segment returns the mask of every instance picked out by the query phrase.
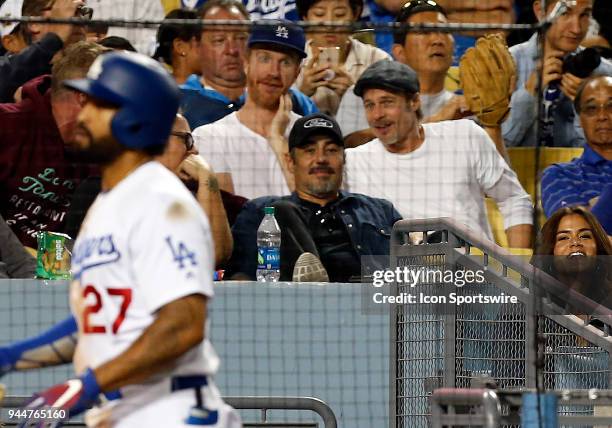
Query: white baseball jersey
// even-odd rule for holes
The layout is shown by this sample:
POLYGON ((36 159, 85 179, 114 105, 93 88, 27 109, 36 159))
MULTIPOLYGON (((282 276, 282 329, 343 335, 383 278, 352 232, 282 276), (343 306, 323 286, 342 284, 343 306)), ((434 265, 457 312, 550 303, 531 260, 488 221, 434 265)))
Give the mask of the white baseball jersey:
MULTIPOLYGON (((189 295, 198 293, 212 298, 213 256, 212 239, 207 218, 197 202, 177 177, 157 162, 148 162, 135 170, 109 191, 100 193, 88 212, 76 241, 72 258, 73 279, 70 292, 71 308, 79 326, 79 337, 74 362, 77 375, 87 367, 95 368, 116 357, 133 344, 154 321, 156 311, 171 302, 189 295)), ((170 395, 169 378, 175 375, 215 374, 219 361, 208 339, 179 358, 171 368, 140 385, 130 385, 120 390, 124 398, 112 405, 127 414, 166 393, 170 395)))

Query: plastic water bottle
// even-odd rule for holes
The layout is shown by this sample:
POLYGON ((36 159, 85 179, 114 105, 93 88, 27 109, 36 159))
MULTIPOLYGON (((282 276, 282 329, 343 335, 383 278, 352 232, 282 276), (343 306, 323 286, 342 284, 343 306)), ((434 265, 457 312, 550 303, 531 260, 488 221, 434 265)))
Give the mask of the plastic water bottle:
POLYGON ((264 210, 265 215, 257 231, 257 237, 258 255, 256 277, 258 282, 278 282, 280 275, 280 256, 281 232, 277 222, 274 216, 274 207, 265 207, 264 210))

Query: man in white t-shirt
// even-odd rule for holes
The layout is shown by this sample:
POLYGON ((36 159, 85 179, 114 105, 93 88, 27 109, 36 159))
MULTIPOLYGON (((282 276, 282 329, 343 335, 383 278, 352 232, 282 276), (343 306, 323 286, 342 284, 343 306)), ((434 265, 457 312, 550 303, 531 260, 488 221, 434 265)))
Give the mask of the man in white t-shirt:
MULTIPOLYGON (((453 62, 454 40, 452 34, 439 32, 411 32, 406 31, 394 33, 393 56, 397 61, 408 65, 416 71, 420 83, 421 108, 426 122, 458 119, 466 116, 468 112, 462 96, 456 95, 444 88, 447 73, 453 62)), ((352 147, 371 140, 375 137, 367 122, 361 99, 350 88, 341 103, 337 118, 347 138, 347 145, 352 147)), ((416 25, 424 23, 443 24, 448 22, 446 11, 435 2, 409 2, 400 11, 396 19, 396 23, 406 23, 416 25)))
POLYGON ((286 160, 288 149, 284 139, 275 136, 285 134, 299 116, 291 112, 291 99, 287 92, 298 76, 302 61, 306 54, 304 50, 305 40, 304 32, 299 26, 287 21, 270 21, 270 24, 255 25, 247 43, 248 49, 245 67, 247 79, 247 97, 244 106, 239 110, 215 122, 196 128, 193 133, 198 151, 206 158, 217 173, 221 189, 249 198, 271 195, 285 195, 293 190, 293 178, 287 167, 286 160))
POLYGON ((367 69, 356 84, 355 93, 362 97, 369 125, 377 138, 369 143, 347 151, 347 183, 350 191, 387 199, 394 204, 404 219, 451 217, 461 222, 485 238, 492 239, 491 229, 488 223, 484 200, 485 194, 496 200, 504 217, 510 247, 530 247, 532 230, 532 204, 529 196, 520 185, 516 175, 501 156, 485 131, 469 120, 446 121, 422 125, 422 113, 420 109, 419 82, 416 72, 406 65, 391 61, 380 61, 367 69))
POLYGON ((98 163, 102 173, 102 190, 89 210, 79 232, 72 255, 70 294, 72 317, 37 338, 25 340, 0 349, 0 374, 14 369, 38 367, 72 361, 77 377, 34 395, 25 407, 32 410, 24 427, 45 410, 54 409, 51 427, 94 406, 84 417, 89 427, 137 428, 146 427, 182 428, 193 426, 217 428, 237 428, 243 426, 236 412, 224 403, 212 379, 220 362, 207 336, 207 306, 213 295, 213 253, 210 227, 204 212, 178 177, 153 158, 164 150, 179 104, 180 92, 173 79, 159 63, 141 54, 115 51, 99 57, 91 66, 86 78, 63 81, 68 88, 87 95, 87 101, 79 115, 73 148, 98 163))

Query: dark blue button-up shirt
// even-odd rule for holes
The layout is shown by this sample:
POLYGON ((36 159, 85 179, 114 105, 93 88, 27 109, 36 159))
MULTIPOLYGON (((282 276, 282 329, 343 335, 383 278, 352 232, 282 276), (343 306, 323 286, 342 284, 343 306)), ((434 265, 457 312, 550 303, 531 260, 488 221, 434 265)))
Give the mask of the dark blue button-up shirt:
MULTIPOLYGON (((388 255, 390 251, 390 238, 393 224, 402 217, 389 201, 358 194, 341 191, 339 199, 331 203, 334 214, 341 218, 349 235, 353 249, 359 256, 378 255, 388 255)), ((281 197, 273 196, 267 196, 254 199, 245 204, 237 218, 232 230, 234 241, 234 250, 226 270, 226 276, 229 277, 237 273, 243 273, 254 279, 257 266, 257 230, 264 216, 264 207, 269 206, 280 200, 289 200, 302 209, 310 210, 300 204, 300 199, 295 192, 288 196, 281 197)), ((308 212, 306 218, 311 217, 308 212)))

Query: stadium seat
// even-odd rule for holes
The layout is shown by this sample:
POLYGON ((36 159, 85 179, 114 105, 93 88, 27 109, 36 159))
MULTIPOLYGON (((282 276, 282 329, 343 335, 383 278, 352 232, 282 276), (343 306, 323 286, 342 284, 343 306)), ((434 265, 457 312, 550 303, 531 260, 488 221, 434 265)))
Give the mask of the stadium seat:
MULTIPOLYGON (((536 172, 536 147, 517 147, 515 148, 508 148, 508 154, 511 168, 516 172, 520 182, 525 189, 531 196, 533 201, 535 198, 536 182, 539 186, 540 176, 545 168, 555 163, 559 163, 568 162, 582 154, 584 148, 564 148, 548 147, 540 148, 539 165, 536 172)), ((508 247, 508 243, 503 224, 503 218, 495 202, 491 198, 486 198, 486 205, 489 222, 492 229, 495 242, 502 247, 508 247)), ((539 200, 536 207, 538 213, 539 225, 541 226, 545 220, 539 200)))

